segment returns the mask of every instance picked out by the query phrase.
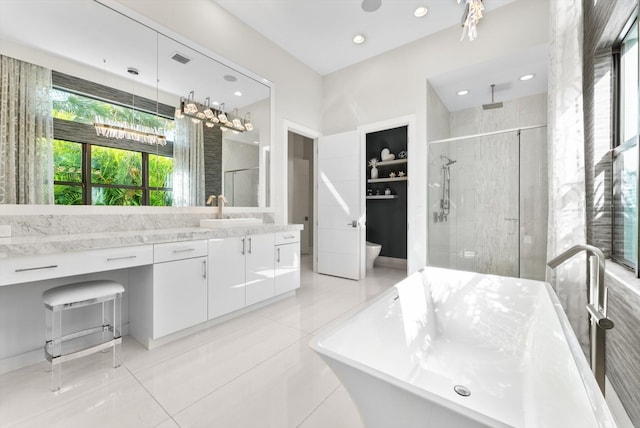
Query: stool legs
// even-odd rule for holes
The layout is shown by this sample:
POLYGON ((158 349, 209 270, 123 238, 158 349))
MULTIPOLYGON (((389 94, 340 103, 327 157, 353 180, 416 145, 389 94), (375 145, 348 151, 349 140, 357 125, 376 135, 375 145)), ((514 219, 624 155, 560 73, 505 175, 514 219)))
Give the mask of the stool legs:
POLYGON ((50 368, 51 374, 51 387, 52 391, 59 391, 61 384, 61 373, 62 369, 61 364, 57 363, 56 358, 59 358, 62 354, 62 342, 61 319, 62 315, 61 311, 54 311, 45 307, 46 329, 46 339, 45 352, 49 353, 51 357, 51 364, 50 368))
POLYGON ((111 328, 113 333, 112 337, 114 340, 112 349, 113 357, 113 367, 115 368, 120 367, 121 363, 121 340, 117 341, 115 339, 121 338, 121 306, 122 294, 117 294, 112 304, 113 306, 113 316, 111 328))
POLYGON ((49 307, 45 304, 45 319, 46 323, 45 340, 45 356, 51 363, 50 369, 51 373, 51 388, 54 392, 60 390, 61 386, 62 362, 74 359, 100 351, 106 352, 110 347, 112 351, 113 368, 118 368, 121 364, 121 309, 122 293, 118 293, 98 302, 90 301, 82 302, 72 305, 49 307), (78 307, 91 305, 101 302, 102 319, 101 325, 78 332, 62 335, 62 313, 73 306, 78 307), (62 345, 65 341, 80 338, 87 335, 101 333, 101 343, 74 352, 63 354, 62 345))

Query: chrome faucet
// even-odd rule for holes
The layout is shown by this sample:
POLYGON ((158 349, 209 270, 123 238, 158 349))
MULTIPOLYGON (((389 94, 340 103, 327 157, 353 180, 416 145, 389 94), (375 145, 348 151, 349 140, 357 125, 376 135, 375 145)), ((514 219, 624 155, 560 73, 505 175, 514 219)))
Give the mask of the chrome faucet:
POLYGON ((224 204, 229 202, 228 201, 223 194, 221 194, 217 196, 218 204, 217 203, 218 208, 218 211, 217 218, 222 219, 223 217, 223 212, 224 204))
POLYGON ((551 260, 546 264, 553 269, 568 260, 576 254, 582 251, 586 251, 589 256, 588 260, 589 266, 588 270, 591 275, 591 257, 595 256, 598 260, 597 273, 597 278, 590 280, 590 287, 588 299, 589 303, 585 306, 591 318, 590 339, 590 351, 591 367, 597 382, 603 394, 605 393, 605 370, 606 340, 605 331, 614 327, 614 323, 606 316, 608 295, 604 282, 605 274, 605 257, 602 251, 598 248, 594 246, 584 244, 580 244, 572 247, 551 260))

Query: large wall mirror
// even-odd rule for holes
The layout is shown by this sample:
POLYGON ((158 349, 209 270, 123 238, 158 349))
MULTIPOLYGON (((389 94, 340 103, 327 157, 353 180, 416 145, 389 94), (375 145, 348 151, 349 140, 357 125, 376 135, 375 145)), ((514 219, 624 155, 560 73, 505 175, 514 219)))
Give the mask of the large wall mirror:
POLYGON ((191 46, 159 32, 97 1, 57 0, 1 0, 0 5, 0 56, 51 69, 53 117, 55 204, 202 206, 211 195, 224 194, 230 205, 238 207, 269 207, 269 181, 271 118, 271 88, 260 79, 226 65, 191 46))

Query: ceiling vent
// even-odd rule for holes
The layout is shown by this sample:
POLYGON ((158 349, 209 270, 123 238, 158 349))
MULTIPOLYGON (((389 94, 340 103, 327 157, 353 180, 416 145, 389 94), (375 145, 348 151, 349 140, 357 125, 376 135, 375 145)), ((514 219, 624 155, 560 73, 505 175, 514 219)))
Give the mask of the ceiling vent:
POLYGON ((170 58, 182 64, 186 64, 191 61, 191 59, 177 52, 175 52, 170 58))

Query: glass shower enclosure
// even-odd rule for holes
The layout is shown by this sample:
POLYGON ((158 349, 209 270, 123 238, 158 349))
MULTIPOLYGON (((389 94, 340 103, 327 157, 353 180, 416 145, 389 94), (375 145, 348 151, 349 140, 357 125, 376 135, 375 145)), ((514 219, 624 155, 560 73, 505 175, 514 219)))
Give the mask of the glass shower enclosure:
POLYGON ((428 251, 429 265, 485 273, 541 280, 545 278, 547 211, 547 181, 546 125, 488 133, 474 136, 452 138, 429 143, 428 160, 428 251))

